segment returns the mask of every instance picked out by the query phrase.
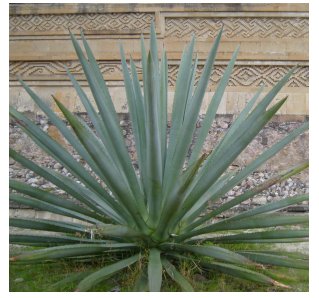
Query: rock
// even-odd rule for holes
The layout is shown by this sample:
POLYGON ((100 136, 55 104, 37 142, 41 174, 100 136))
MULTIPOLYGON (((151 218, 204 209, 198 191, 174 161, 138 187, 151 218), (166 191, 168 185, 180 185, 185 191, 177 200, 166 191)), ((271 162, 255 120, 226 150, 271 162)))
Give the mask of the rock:
POLYGON ((59 163, 55 163, 57 164, 54 164, 53 168, 59 170, 63 168, 63 166, 59 163))
POLYGON ((239 190, 235 192, 235 196, 239 196, 239 195, 243 194, 243 192, 240 188, 239 190))
POLYGON ((228 196, 234 196, 235 194, 235 192, 231 190, 231 191, 228 192, 228 196))
POLYGON ((40 125, 44 125, 48 124, 48 120, 46 119, 40 119, 39 123, 40 121, 40 125))
POLYGON ((24 279, 22 278, 16 278, 14 281, 14 282, 19 283, 24 282, 24 279))
POLYGON ((252 203, 255 204, 259 205, 263 205, 267 203, 267 198, 264 196, 260 196, 262 197, 257 197, 252 199, 252 203))
POLYGON ((230 126, 229 125, 227 122, 221 121, 219 124, 220 127, 224 129, 226 129, 230 126))
POLYGON ((244 205, 250 205, 251 204, 251 200, 249 199, 247 200, 242 202, 241 204, 244 205))
POLYGON ((36 184, 40 181, 36 178, 31 178, 27 180, 27 183, 30 184, 36 184))

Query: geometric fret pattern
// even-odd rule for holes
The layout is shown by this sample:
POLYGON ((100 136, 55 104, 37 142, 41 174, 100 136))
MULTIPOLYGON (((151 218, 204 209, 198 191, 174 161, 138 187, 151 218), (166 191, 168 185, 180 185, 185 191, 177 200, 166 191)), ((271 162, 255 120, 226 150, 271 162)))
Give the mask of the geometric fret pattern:
POLYGON ((185 18, 183 17, 179 18, 165 18, 165 36, 182 38, 191 36, 193 33, 197 37, 204 38, 211 37, 215 37, 224 24, 223 35, 226 38, 234 38, 238 37, 243 38, 250 38, 252 37, 265 38, 269 37, 274 38, 307 38, 309 35, 309 22, 308 18, 285 18, 263 17, 251 17, 225 18, 217 17, 209 18, 205 17, 197 18, 193 17, 185 18))
POLYGON ((132 30, 138 33, 142 30, 146 30, 150 28, 150 24, 154 17, 154 13, 92 13, 88 14, 67 14, 55 15, 51 14, 35 15, 16 15, 10 16, 9 24, 10 32, 30 31, 31 32, 58 31, 68 32, 68 29, 73 30, 78 30, 83 29, 88 31, 91 30, 109 30, 113 31, 124 30, 132 30))
MULTIPOLYGON (((42 61, 38 62, 34 61, 28 62, 18 62, 10 62, 9 68, 11 80, 15 80, 16 76, 19 75, 26 80, 68 80, 64 67, 65 64, 72 73, 81 79, 84 74, 80 63, 76 61, 48 61, 50 62, 42 61)), ((282 65, 235 65, 228 86, 259 86, 262 84, 266 86, 273 86, 287 73, 292 66, 282 65)), ((309 87, 309 66, 299 66, 286 85, 290 87, 309 87)), ((122 81, 122 77, 121 64, 116 62, 99 61, 99 65, 102 72, 105 77, 117 76, 122 81)), ((224 72, 226 65, 216 65, 213 70, 210 80, 210 87, 215 86, 219 81, 224 72)), ((178 65, 169 65, 168 69, 169 77, 169 86, 175 86, 178 69, 178 65)), ((198 80, 204 65, 198 65, 195 81, 198 80)), ((141 69, 137 63, 137 71, 141 74, 141 69)))
MULTIPOLYGON (((232 86, 255 87, 263 85, 267 87, 274 86, 293 66, 271 65, 235 65, 229 80, 228 86, 232 86)), ((287 87, 309 87, 309 66, 299 66, 286 84, 287 87)), ((216 65, 213 70, 210 79, 209 87, 213 87, 218 84, 226 68, 226 65, 216 65)), ((174 66, 169 67, 169 86, 175 86, 178 69, 178 66, 174 65, 174 66)), ((202 72, 203 67, 201 64, 197 69, 195 80, 197 82, 202 72)))

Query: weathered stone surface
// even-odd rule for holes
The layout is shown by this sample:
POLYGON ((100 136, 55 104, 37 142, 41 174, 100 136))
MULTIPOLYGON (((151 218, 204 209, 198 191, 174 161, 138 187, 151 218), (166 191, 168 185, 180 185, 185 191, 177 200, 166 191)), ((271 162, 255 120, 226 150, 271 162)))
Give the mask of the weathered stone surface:
POLYGON ((51 94, 58 95, 72 111, 78 112, 82 109, 65 73, 65 64, 81 83, 87 86, 83 73, 68 35, 68 28, 77 34, 82 27, 100 65, 103 76, 109 83, 111 94, 117 95, 114 99, 118 112, 125 112, 125 95, 121 70, 118 40, 121 39, 125 48, 137 62, 138 72, 141 80, 140 53, 140 34, 144 33, 146 41, 150 38, 148 33, 151 21, 155 21, 160 50, 165 45, 169 63, 168 70, 170 91, 174 90, 180 57, 183 49, 194 32, 197 38, 196 51, 199 59, 196 80, 198 80, 213 40, 221 26, 224 25, 224 34, 207 91, 213 92, 226 67, 227 63, 236 47, 240 44, 240 52, 221 107, 218 112, 222 114, 236 114, 239 108, 256 90, 263 83, 269 90, 294 64, 299 66, 285 88, 278 96, 289 95, 289 99, 279 113, 291 115, 308 115, 308 87, 309 83, 308 52, 309 27, 308 23, 308 4, 191 4, 14 4, 10 5, 10 102, 25 111, 36 111, 37 109, 17 82, 17 74, 49 100, 51 94))
MULTIPOLYGON (((261 84, 265 85, 264 96, 292 66, 299 65, 286 85, 277 96, 278 100, 288 95, 288 101, 283 105, 274 121, 268 124, 232 165, 233 170, 242 168, 277 141, 303 122, 308 114, 308 89, 309 85, 308 48, 308 4, 185 4, 10 4, 10 103, 36 121, 39 127, 64 147, 68 148, 76 160, 84 164, 85 168, 89 169, 78 154, 72 150, 56 128, 47 119, 16 80, 18 75, 30 85, 56 112, 60 113, 53 103, 51 95, 59 99, 67 108, 76 113, 85 112, 65 72, 64 65, 68 67, 78 80, 90 99, 93 99, 68 35, 68 28, 77 35, 82 27, 95 54, 119 115, 125 141, 137 170, 135 145, 131 127, 128 119, 128 109, 121 70, 118 40, 122 39, 126 50, 137 62, 138 77, 142 79, 139 36, 143 33, 148 43, 150 23, 154 19, 159 40, 159 48, 166 47, 168 58, 168 110, 170 114, 181 53, 192 33, 196 34, 197 42, 195 50, 199 59, 195 81, 198 82, 207 54, 218 31, 224 23, 224 34, 200 113, 202 114, 196 126, 201 128, 201 122, 218 83, 235 48, 240 45, 241 50, 218 111, 218 116, 212 127, 204 146, 204 151, 208 152, 215 147, 219 139, 230 126, 234 118, 258 89, 261 84)), ((303 160, 308 157, 308 134, 305 133, 288 146, 216 203, 224 202, 263 182, 274 174, 303 160)), ((282 184, 273 186, 259 196, 246 201, 222 216, 286 197, 308 191, 308 173, 304 172, 282 184)), ((10 146, 35 162, 59 172, 66 176, 73 177, 64 167, 45 154, 12 122, 10 126, 10 146)), ((61 195, 65 193, 35 174, 10 159, 10 177, 61 195)), ((24 212, 31 212, 31 217, 38 216, 40 211, 30 210, 12 203, 13 212, 17 216, 23 216, 24 212)), ((85 114, 82 114, 83 119, 88 120, 85 114)))

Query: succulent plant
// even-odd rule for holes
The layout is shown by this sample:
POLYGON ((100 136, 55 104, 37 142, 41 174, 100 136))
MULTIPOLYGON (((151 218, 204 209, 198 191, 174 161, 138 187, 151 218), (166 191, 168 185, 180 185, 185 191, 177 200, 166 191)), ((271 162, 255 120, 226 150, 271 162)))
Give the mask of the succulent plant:
POLYGON ((115 257, 120 259, 113 263, 108 262, 99 270, 78 275, 81 279, 75 291, 85 291, 123 269, 138 262, 142 275, 137 282, 137 290, 161 291, 163 270, 185 291, 193 291, 192 284, 177 270, 180 260, 193 260, 206 271, 215 270, 240 278, 271 285, 285 286, 267 275, 267 270, 261 271, 263 264, 306 269, 309 262, 297 255, 286 255, 278 251, 234 250, 230 244, 237 243, 279 243, 307 241, 308 229, 295 229, 293 225, 307 223, 308 217, 274 212, 308 199, 308 195, 300 195, 283 199, 225 218, 219 217, 226 211, 252 197, 274 184, 281 182, 308 167, 308 161, 274 176, 257 186, 207 212, 207 204, 221 198, 289 143, 308 129, 308 123, 302 124, 243 168, 235 171, 228 167, 249 144, 285 102, 286 98, 272 102, 293 73, 294 67, 259 101, 263 88, 256 93, 237 117, 211 153, 202 154, 202 149, 229 80, 239 49, 236 49, 213 95, 200 128, 196 132, 196 124, 223 31, 217 35, 208 56, 198 83, 194 84, 198 58, 193 57, 195 38, 191 40, 183 52, 177 78, 169 132, 168 127, 168 74, 167 57, 164 50, 159 62, 155 27, 151 25, 150 50, 146 50, 143 36, 141 40, 143 86, 141 86, 134 61, 130 59, 129 68, 122 46, 121 55, 126 94, 137 154, 138 170, 134 169, 109 91, 88 43, 82 32, 83 52, 75 36, 70 33, 75 50, 82 66, 96 105, 96 109, 70 71, 66 71, 93 125, 93 129, 78 116, 69 111, 59 100, 53 98, 67 121, 62 120, 26 83, 20 80, 29 95, 91 169, 87 171, 82 163, 74 159, 71 153, 20 112, 11 107, 10 115, 27 135, 44 151, 67 169, 73 176, 65 176, 54 170, 38 165, 10 148, 10 157, 67 193, 73 200, 49 191, 45 191, 15 180, 10 181, 10 200, 32 207, 68 217, 69 221, 61 221, 27 218, 10 218, 10 226, 57 233, 51 234, 14 233, 10 235, 10 243, 38 247, 33 250, 11 257, 11 261, 77 260, 115 257), (191 145, 195 135, 195 144, 191 145))

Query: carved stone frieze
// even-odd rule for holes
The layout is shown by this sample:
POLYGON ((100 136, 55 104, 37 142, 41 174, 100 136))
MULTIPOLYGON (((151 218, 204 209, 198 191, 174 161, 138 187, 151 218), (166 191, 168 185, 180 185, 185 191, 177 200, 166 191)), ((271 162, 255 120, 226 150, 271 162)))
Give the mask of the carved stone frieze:
MULTIPOLYGON (((291 68, 291 66, 273 65, 236 65, 233 70, 229 82, 228 86, 233 86, 254 87, 263 85, 266 86, 274 86, 291 68)), ((286 85, 288 87, 309 87, 309 66, 299 66, 286 85)), ((214 86, 218 84, 226 68, 226 65, 216 65, 213 70, 210 80, 210 86, 214 86)), ((178 71, 178 66, 169 66, 169 86, 175 86, 176 79, 178 71)), ((199 64, 195 78, 195 83, 197 83, 202 72, 203 66, 199 64)))
MULTIPOLYGON (((78 61, 66 61, 30 62, 18 62, 10 62, 10 76, 13 81, 18 75, 27 80, 68 80, 64 66, 67 66, 72 73, 80 78, 84 77, 82 67, 78 61)), ((229 82, 229 86, 237 86, 254 87, 263 84, 266 86, 274 86, 291 68, 291 66, 285 65, 236 65, 233 70, 232 75, 229 82)), ((101 71, 106 79, 110 80, 114 79, 118 80, 122 80, 122 69, 120 64, 116 62, 100 61, 99 63, 101 71)), ((309 87, 309 70, 308 66, 299 66, 286 86, 293 87, 309 87)), ((226 65, 216 65, 213 70, 210 81, 210 85, 213 86, 217 84, 224 72, 226 65)), ((169 65, 168 69, 170 86, 175 86, 178 69, 178 65, 169 65)), ((198 65, 195 83, 198 80, 204 65, 198 65)), ((137 71, 141 74, 141 68, 137 64, 137 71)))
POLYGON ((87 31, 94 30, 94 31, 107 30, 120 32, 120 30, 138 32, 149 29, 151 21, 155 18, 153 13, 91 13, 89 14, 62 14, 56 15, 52 14, 34 15, 14 15, 10 16, 10 33, 25 32, 45 32, 52 31, 56 32, 61 31, 66 33, 69 29, 73 31, 83 29, 87 31))
POLYGON ((264 17, 219 18, 221 17, 211 18, 204 17, 200 18, 184 17, 172 18, 165 18, 165 36, 175 37, 179 38, 191 36, 193 34, 199 38, 215 37, 224 24, 223 35, 224 38, 251 38, 255 37, 262 38, 308 38, 309 34, 309 20, 306 18, 286 18, 264 17))

